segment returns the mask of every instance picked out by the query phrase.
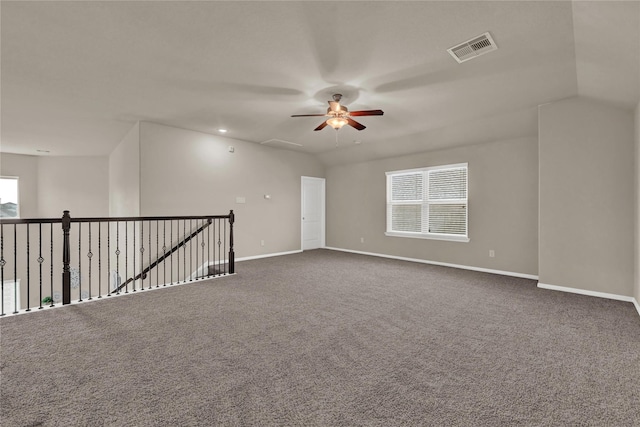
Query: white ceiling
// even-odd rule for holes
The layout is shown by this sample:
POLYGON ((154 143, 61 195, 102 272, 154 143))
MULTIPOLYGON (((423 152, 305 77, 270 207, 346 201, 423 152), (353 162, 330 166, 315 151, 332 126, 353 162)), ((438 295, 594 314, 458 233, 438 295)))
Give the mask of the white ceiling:
POLYGON ((640 2, 491 1, 407 2, 386 1, 190 2, 19 2, 1 1, 1 152, 38 155, 37 150, 49 150, 51 155, 107 155, 138 119, 216 134, 219 127, 229 128, 228 137, 259 143, 275 138, 301 145, 278 145, 316 154, 326 165, 383 157, 494 139, 537 134, 537 105, 580 94, 631 109, 640 100, 640 2), (290 118, 291 114, 324 113, 332 93, 341 92, 349 109, 383 109, 385 116, 360 118, 367 129, 360 132, 348 127, 338 131, 340 146, 336 147, 333 129, 313 132, 322 117, 290 118), (499 50, 458 65, 445 49, 489 30, 499 50))

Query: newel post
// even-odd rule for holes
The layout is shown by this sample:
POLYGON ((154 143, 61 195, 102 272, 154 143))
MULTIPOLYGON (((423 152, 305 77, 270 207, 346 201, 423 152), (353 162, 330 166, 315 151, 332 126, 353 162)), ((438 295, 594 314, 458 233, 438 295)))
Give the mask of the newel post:
POLYGON ((70 245, 69 236, 71 225, 71 218, 68 211, 66 209, 63 213, 62 221, 63 237, 63 255, 62 290, 62 305, 70 304, 71 299, 70 260, 70 245))
POLYGON ((233 223, 234 225, 235 216, 233 210, 231 210, 229 216, 230 234, 228 263, 229 261, 229 273, 234 275, 235 271, 235 261, 234 244, 233 223))

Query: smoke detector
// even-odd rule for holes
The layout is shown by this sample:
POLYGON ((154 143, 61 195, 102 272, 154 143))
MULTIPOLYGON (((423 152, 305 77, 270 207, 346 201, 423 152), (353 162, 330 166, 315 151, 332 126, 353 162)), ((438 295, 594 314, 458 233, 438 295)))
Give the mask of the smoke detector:
POLYGON ((458 63, 464 62, 482 55, 495 50, 498 48, 491 36, 489 32, 485 32, 485 33, 471 39, 448 49, 447 50, 458 63))

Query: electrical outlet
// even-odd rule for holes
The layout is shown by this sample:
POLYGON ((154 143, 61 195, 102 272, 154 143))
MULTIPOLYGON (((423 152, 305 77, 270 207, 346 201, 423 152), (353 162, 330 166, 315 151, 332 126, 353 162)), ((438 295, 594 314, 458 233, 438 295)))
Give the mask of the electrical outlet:
POLYGON ((489 250, 489 257, 494 258, 495 256, 495 251, 493 250, 489 250))
POLYGON ((261 240, 261 246, 265 246, 265 241, 263 240, 261 240))
POLYGON ((360 239, 361 243, 364 243, 364 237, 361 237, 360 239))

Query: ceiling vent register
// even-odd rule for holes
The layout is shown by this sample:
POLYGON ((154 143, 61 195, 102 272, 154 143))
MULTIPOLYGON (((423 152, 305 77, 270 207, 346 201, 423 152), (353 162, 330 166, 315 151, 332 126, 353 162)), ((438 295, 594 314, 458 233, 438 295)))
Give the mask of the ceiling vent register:
POLYGON ((497 50, 497 46, 488 31, 483 34, 472 39, 457 45, 448 49, 447 50, 458 63, 461 63, 477 57, 492 51, 497 50))

